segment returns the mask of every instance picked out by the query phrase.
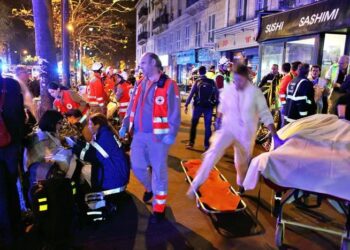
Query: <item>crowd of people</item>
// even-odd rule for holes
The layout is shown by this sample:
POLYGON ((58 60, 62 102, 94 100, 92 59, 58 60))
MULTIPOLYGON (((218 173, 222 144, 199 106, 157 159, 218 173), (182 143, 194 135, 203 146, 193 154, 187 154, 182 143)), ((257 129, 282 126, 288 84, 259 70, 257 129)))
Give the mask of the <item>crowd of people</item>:
MULTIPOLYGON (((143 202, 148 203, 152 201, 152 224, 164 220, 168 188, 167 160, 170 147, 174 143, 181 124, 181 99, 177 83, 164 73, 159 57, 153 53, 145 53, 141 59, 140 66, 142 73, 136 76, 134 69, 127 72, 108 67, 104 70, 104 65, 96 61, 91 68, 92 73, 84 92, 69 89, 53 81, 46 87, 53 100, 53 107, 39 117, 35 97, 40 97, 40 83, 30 81, 26 68, 22 66, 16 67, 16 79, 4 78, 0 75, 0 164, 6 166, 0 168, 0 248, 12 246, 23 230, 20 220, 20 212, 31 207, 39 181, 60 177, 72 177, 71 168, 79 170, 79 183, 89 187, 85 193, 106 191, 109 196, 124 191, 129 181, 130 167, 144 188, 143 202), (25 202, 20 206, 17 183, 18 177, 28 178, 29 187, 22 189, 25 202), (130 156, 126 155, 125 144, 131 138, 130 156), (76 168, 78 162, 81 168, 76 168)), ((342 56, 337 64, 332 65, 323 78, 321 74, 321 66, 298 62, 283 63, 281 73, 277 64, 271 65, 271 72, 262 78, 258 85, 252 84, 252 79, 256 76, 249 66, 231 63, 226 57, 221 58, 216 72, 215 66, 198 68, 198 77, 194 79, 191 91, 184 105, 184 111, 187 115, 189 105, 193 105, 189 141, 185 148, 192 149, 195 144, 196 132, 200 117, 204 116, 205 133, 204 140, 204 159, 188 193, 191 197, 208 177, 210 169, 221 159, 227 147, 233 145, 235 165, 237 173, 237 184, 243 193, 242 185, 252 156, 259 122, 268 128, 274 141, 275 149, 283 144, 276 131, 280 127, 299 119, 318 113, 327 113, 336 114, 341 118, 350 119, 350 99, 349 56, 342 56), (271 111, 277 111, 280 115, 280 123, 276 124, 271 111), (213 121, 215 126, 214 135, 212 129, 213 121)))

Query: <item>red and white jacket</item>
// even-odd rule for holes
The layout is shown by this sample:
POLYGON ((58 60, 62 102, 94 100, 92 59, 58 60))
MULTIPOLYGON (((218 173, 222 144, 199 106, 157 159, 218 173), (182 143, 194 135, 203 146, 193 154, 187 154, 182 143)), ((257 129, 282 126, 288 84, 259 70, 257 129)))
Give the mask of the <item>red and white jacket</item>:
POLYGON ((104 107, 106 103, 107 99, 107 96, 105 92, 101 77, 99 73, 94 73, 94 77, 89 82, 87 88, 87 92, 88 102, 90 106, 97 106, 104 107))

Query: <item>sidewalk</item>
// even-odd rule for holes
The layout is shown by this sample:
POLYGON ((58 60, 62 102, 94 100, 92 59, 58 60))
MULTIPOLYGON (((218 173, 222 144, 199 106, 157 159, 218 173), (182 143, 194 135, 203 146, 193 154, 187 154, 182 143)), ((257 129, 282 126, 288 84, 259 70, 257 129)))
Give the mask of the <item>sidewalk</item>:
MULTIPOLYGON (((129 194, 119 208, 119 212, 112 220, 105 223, 96 228, 89 227, 77 231, 75 246, 80 249, 179 249, 275 249, 274 237, 276 220, 271 214, 271 205, 274 193, 265 184, 261 183, 261 204, 259 209, 257 226, 255 223, 255 215, 257 207, 258 188, 252 192, 248 192, 243 199, 247 204, 248 208, 245 214, 221 216, 216 224, 206 215, 196 208, 195 201, 187 198, 185 194, 188 188, 180 163, 181 159, 199 158, 202 152, 203 144, 203 123, 200 124, 198 134, 197 143, 194 150, 186 150, 185 147, 188 137, 190 122, 190 115, 182 115, 182 125, 176 143, 170 150, 169 163, 169 192, 168 207, 166 212, 167 222, 157 225, 148 224, 148 218, 151 213, 151 207, 142 203, 143 188, 132 175, 128 190, 129 194), (225 228, 229 238, 221 236, 215 227, 220 223, 225 228)), ((286 234, 286 243, 290 245, 292 249, 339 249, 340 238, 297 228, 287 227, 286 234)), ((343 228, 344 219, 324 204, 314 215, 314 217, 308 216, 300 210, 290 205, 285 216, 310 223, 319 223, 315 218, 319 216, 318 211, 326 215, 323 219, 330 225, 343 228)), ((230 182, 234 184, 235 176, 232 157, 232 150, 230 150, 217 166, 230 182)), ((256 147, 256 154, 262 151, 256 147)))

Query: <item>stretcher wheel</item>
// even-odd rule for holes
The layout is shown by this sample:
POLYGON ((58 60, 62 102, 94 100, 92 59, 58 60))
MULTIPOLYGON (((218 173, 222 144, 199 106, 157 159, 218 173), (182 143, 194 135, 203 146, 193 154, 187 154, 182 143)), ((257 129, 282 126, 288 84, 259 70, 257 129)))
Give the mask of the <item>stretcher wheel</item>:
POLYGON ((277 222, 275 234, 275 243, 278 248, 281 248, 283 246, 284 236, 284 224, 280 222, 277 222))
POLYGON ((341 246, 341 250, 350 250, 350 238, 346 238, 344 237, 343 236, 341 246))

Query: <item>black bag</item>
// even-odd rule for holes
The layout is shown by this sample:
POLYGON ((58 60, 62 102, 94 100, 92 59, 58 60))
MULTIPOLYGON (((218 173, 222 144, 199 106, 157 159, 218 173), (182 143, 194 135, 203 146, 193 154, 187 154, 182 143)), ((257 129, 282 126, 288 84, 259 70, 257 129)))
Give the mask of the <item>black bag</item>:
POLYGON ((196 85, 197 83, 197 92, 195 98, 195 106, 208 107, 213 107, 217 105, 216 90, 215 83, 209 80, 198 79, 196 85))
POLYGON ((75 183, 68 179, 64 178, 57 179, 53 178, 40 182, 32 188, 31 193, 33 199, 32 208, 33 206, 34 222, 35 228, 39 236, 43 241, 45 246, 51 249, 66 249, 71 239, 72 225, 74 209, 74 196, 76 192, 75 183))

